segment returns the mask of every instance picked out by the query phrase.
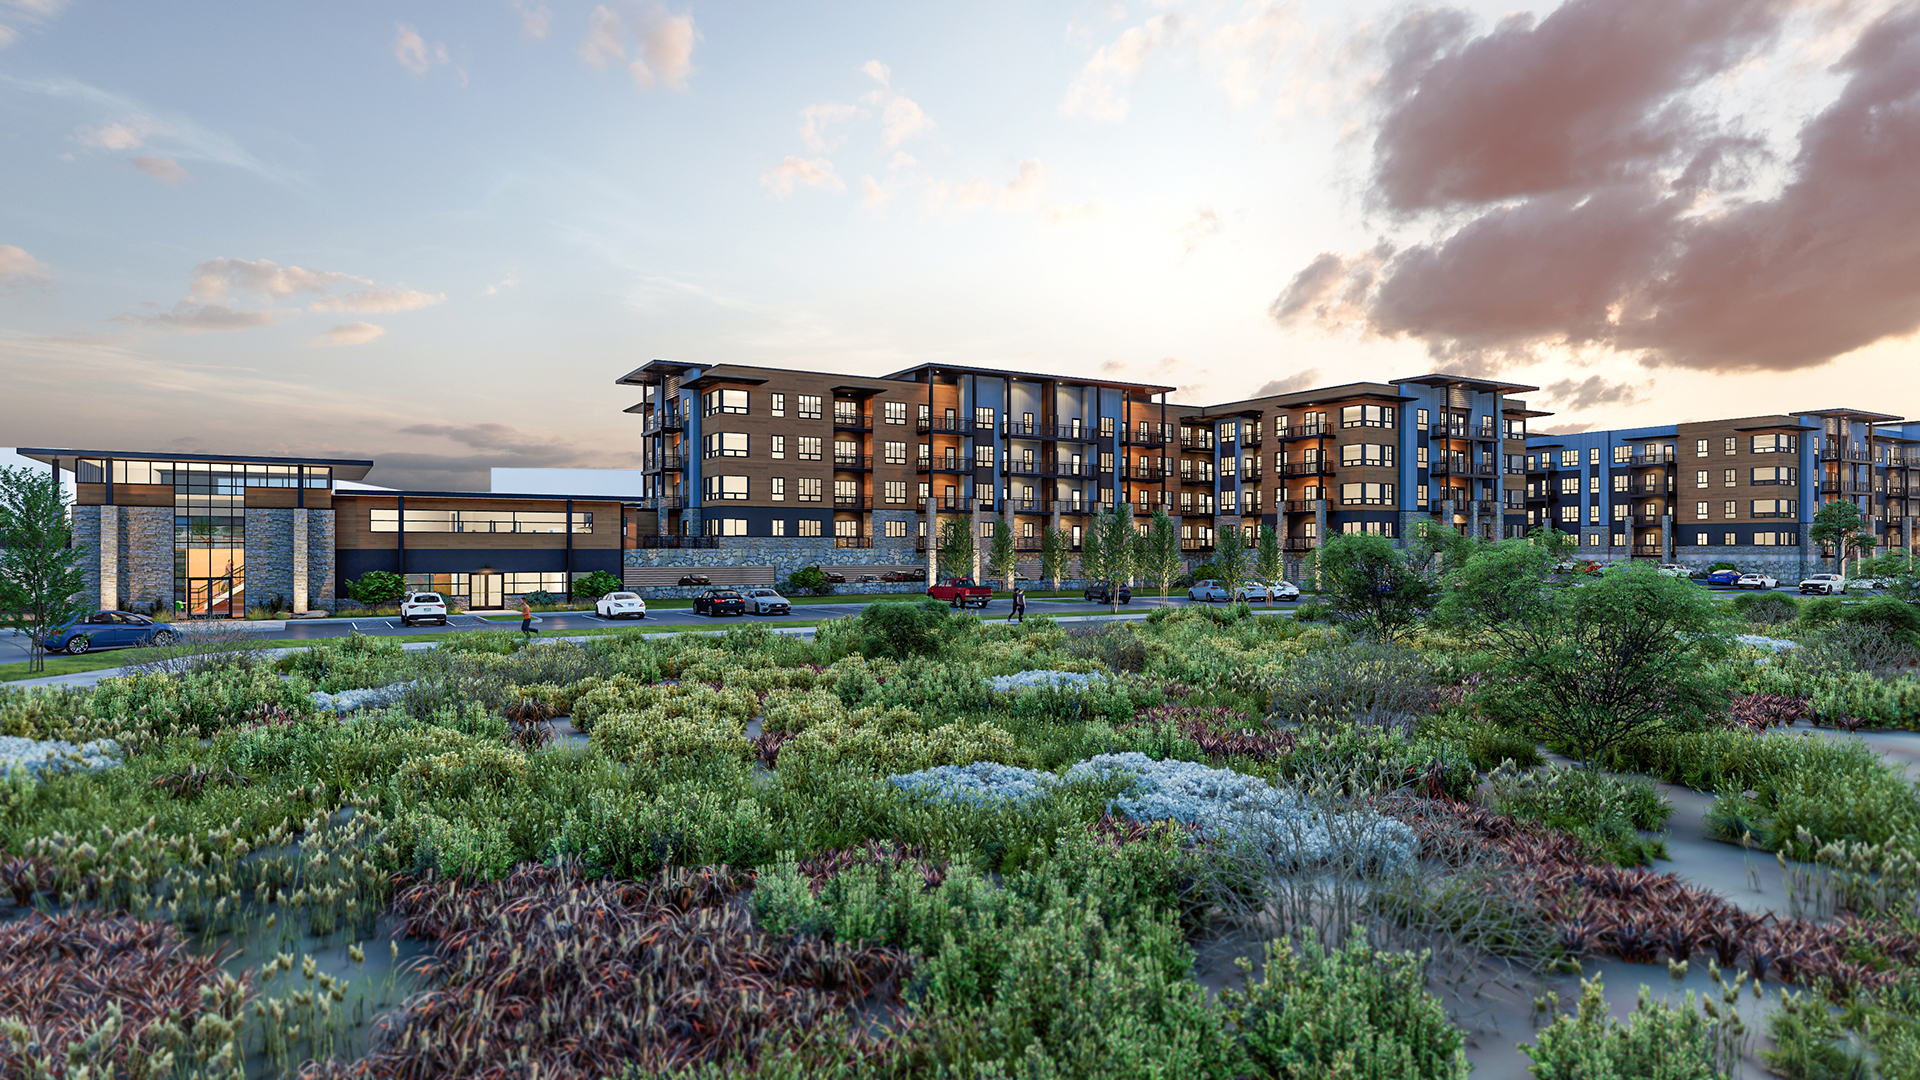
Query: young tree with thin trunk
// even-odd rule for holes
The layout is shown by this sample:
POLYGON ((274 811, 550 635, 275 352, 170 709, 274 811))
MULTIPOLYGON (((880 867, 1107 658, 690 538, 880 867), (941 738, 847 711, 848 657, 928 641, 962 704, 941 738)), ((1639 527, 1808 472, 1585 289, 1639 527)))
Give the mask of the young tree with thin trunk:
POLYGON ((1230 598, 1245 584, 1249 569, 1248 552, 1241 527, 1234 525, 1217 531, 1215 541, 1214 572, 1217 579, 1230 598))
POLYGON ((1095 513, 1083 538, 1082 553, 1082 567, 1090 583, 1103 583, 1107 588, 1112 611, 1117 614, 1119 605, 1118 588, 1133 571, 1137 533, 1133 525, 1131 505, 1124 502, 1116 502, 1110 510, 1095 513))
POLYGON ((949 516, 941 520, 937 533, 938 546, 937 557, 937 568, 941 578, 969 577, 972 572, 975 549, 975 540, 967 517, 949 516))
POLYGON ((1071 538, 1062 528, 1048 527, 1042 532, 1039 556, 1042 577, 1051 580, 1054 590, 1059 592, 1071 553, 1071 538))
POLYGON ((1832 549, 1834 553, 1835 571, 1845 577, 1845 560, 1851 550, 1872 545, 1875 541, 1858 506, 1852 502, 1843 500, 1832 500, 1819 507, 1809 531, 1810 538, 1813 542, 1832 549))
POLYGON ((1018 556, 1011 527, 1003 518, 993 522, 993 530, 987 555, 987 565, 990 573, 1003 580, 1008 591, 1013 590, 1018 556))
POLYGON ((1255 565, 1259 577, 1270 586, 1284 577, 1284 552, 1276 530, 1273 526, 1264 525, 1260 527, 1256 551, 1255 565))
POLYGON ((1164 509, 1157 509, 1153 515, 1145 531, 1141 536, 1136 571, 1142 578, 1158 585, 1162 599, 1167 597, 1173 584, 1184 570, 1184 560, 1180 547, 1178 529, 1164 509))
POLYGON ((0 624, 30 635, 29 671, 44 670, 47 633, 67 625, 93 609, 93 603, 82 595, 86 582, 83 561, 88 549, 74 544, 66 496, 56 475, 29 468, 0 467, 0 624))

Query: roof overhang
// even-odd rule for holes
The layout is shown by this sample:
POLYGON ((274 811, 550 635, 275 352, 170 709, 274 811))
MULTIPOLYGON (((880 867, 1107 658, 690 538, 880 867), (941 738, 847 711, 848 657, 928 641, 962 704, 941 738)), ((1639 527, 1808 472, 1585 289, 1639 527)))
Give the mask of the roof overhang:
POLYGON ((212 455, 157 451, 132 451, 80 449, 29 448, 16 448, 19 455, 51 466, 57 459, 71 472, 73 459, 105 459, 139 461, 190 462, 319 466, 331 469, 334 479, 360 481, 375 464, 371 460, 310 457, 281 457, 234 455, 212 455))
POLYGON ((978 375, 1021 381, 1046 381, 1142 392, 1153 394, 1174 392, 1176 387, 1151 384, 1124 382, 1085 377, 1027 372, 960 365, 925 364, 879 377, 894 381, 925 382, 919 375, 929 372, 943 372, 978 375))
POLYGON ((1538 392, 1540 387, 1529 385, 1471 378, 1463 376, 1435 373, 1429 375, 1388 380, 1395 385, 1415 384, 1439 387, 1466 387, 1481 392, 1511 393, 1516 392, 1538 392))
POLYGON ((1903 421, 1904 417, 1863 410, 1841 408, 1837 409, 1804 411, 1796 414, 1802 416, 1815 416, 1825 418, 1840 418, 1863 421, 1871 423, 1897 423, 1903 421))

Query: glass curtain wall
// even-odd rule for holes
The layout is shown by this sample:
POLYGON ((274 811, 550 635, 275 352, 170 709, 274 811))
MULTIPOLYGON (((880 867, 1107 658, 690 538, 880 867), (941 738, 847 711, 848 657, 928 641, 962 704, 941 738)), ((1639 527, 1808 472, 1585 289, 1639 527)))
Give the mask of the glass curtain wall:
POLYGON ((246 609, 245 578, 245 467, 206 462, 172 463, 170 476, 174 489, 175 517, 175 613, 190 618, 244 618, 246 609))

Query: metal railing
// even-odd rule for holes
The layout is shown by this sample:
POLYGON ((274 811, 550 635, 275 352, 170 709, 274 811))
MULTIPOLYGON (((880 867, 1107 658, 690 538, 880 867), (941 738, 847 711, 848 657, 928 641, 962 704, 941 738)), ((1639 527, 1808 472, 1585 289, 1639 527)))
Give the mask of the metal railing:
POLYGON ((1123 434, 1122 441, 1123 445, 1147 447, 1158 447, 1165 446, 1167 442, 1166 438, 1157 431, 1150 431, 1144 434, 1135 429, 1131 429, 1123 434))
POLYGON ((975 429, 972 420, 956 419, 952 420, 919 418, 916 422, 917 432, 921 434, 969 434, 975 429))
POLYGON ((939 473, 957 473, 971 471, 974 467, 974 459, 970 457, 946 456, 946 457, 919 458, 916 465, 916 471, 922 473, 932 472, 939 473))
POLYGON ((645 459, 642 472, 682 471, 685 467, 686 460, 684 456, 678 455, 664 455, 645 459))
POLYGON ((838 471, 870 471, 872 467, 872 455, 842 455, 836 454, 833 459, 834 463, 834 469, 838 471))
POLYGON ((872 427, 871 417, 866 415, 843 413, 836 411, 833 415, 833 428, 840 430, 870 431, 872 427))
POLYGON ((1311 538, 1289 537, 1282 540, 1282 550, 1292 552, 1309 552, 1316 549, 1316 542, 1311 538))
POLYGON ((867 511, 870 507, 869 500, 864 497, 849 497, 835 496, 833 500, 834 509, 840 511, 867 511))
POLYGON ((1215 479, 1214 474, 1182 470, 1179 477, 1179 482, 1197 484, 1213 484, 1215 479))
POLYGON ((1329 434, 1331 425, 1321 424, 1305 424, 1280 430, 1276 434, 1276 439, 1283 441, 1307 438, 1321 438, 1329 434))
POLYGON ((1324 459, 1319 461, 1292 463, 1285 464, 1276 469, 1276 477, 1298 477, 1322 475, 1332 475, 1334 462, 1324 459))
POLYGON ((874 539, 871 533, 853 536, 844 536, 836 535, 833 539, 835 548, 848 549, 857 549, 872 548, 874 544, 874 539))
POLYGON ((634 538, 636 547, 643 549, 706 549, 719 547, 718 538, 701 536, 659 535, 642 535, 634 538))
POLYGON ((684 413, 678 409, 666 409, 647 414, 643 427, 643 435, 653 435, 665 432, 682 430, 684 426, 684 413))

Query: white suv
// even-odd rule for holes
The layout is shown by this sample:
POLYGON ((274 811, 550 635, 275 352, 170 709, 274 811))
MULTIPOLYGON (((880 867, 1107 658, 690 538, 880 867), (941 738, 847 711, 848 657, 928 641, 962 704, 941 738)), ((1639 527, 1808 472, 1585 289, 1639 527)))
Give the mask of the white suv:
POLYGON ((411 594, 400 604, 400 620, 403 626, 411 626, 419 622, 436 622, 443 627, 447 625, 447 607, 443 597, 438 593, 424 592, 411 594))
POLYGON ((1829 595, 1847 592, 1848 584, 1845 578, 1838 574, 1828 573, 1818 573, 1800 581, 1798 587, 1801 594, 1814 594, 1829 595))

